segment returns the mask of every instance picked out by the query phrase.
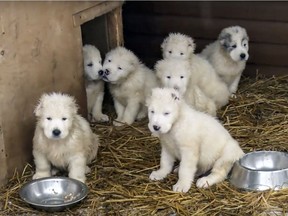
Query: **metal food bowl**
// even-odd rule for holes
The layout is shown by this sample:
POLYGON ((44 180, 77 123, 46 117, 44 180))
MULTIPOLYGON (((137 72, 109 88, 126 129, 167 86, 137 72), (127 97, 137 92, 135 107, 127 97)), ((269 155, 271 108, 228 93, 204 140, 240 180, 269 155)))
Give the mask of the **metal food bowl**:
POLYGON ((84 199, 88 195, 88 190, 87 186, 83 183, 77 180, 66 177, 49 177, 47 178, 43 178, 31 181, 27 183, 21 188, 19 193, 21 198, 35 208, 47 211, 61 211, 65 209, 74 205, 84 199))
POLYGON ((230 179, 230 183, 235 186, 239 188, 247 190, 251 190, 262 191, 271 189, 274 190, 279 190, 284 188, 288 188, 288 153, 273 151, 256 151, 244 155, 239 161, 235 162, 231 172, 230 179))

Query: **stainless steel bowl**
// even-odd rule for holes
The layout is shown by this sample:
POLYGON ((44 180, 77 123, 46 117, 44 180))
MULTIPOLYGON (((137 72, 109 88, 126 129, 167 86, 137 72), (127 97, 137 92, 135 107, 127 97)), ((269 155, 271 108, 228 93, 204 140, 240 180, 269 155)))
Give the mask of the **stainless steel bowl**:
POLYGON ((261 191, 270 189, 274 190, 278 190, 284 188, 288 188, 288 153, 273 151, 257 151, 246 154, 238 161, 234 165, 232 169, 231 174, 229 178, 231 184, 239 188, 247 190, 254 190, 261 191))
POLYGON ((43 178, 31 181, 27 183, 21 188, 19 193, 21 198, 35 208, 47 211, 61 211, 65 209, 74 205, 82 200, 87 196, 88 190, 87 186, 83 183, 77 180, 66 177, 49 177, 47 178, 43 178))

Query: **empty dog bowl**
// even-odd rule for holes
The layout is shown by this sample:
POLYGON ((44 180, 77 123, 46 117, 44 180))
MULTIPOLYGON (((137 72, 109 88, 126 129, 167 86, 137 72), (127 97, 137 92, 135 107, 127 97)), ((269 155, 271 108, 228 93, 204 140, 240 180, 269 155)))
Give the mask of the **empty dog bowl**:
POLYGON ((21 188, 19 193, 21 198, 35 208, 48 211, 61 211, 65 209, 74 205, 82 200, 87 196, 88 190, 87 186, 83 183, 77 180, 66 177, 49 177, 47 178, 43 178, 31 181, 27 183, 21 188))
POLYGON ((242 189, 249 190, 254 190, 261 191, 270 189, 274 190, 278 190, 284 188, 288 188, 288 153, 273 151, 256 151, 244 155, 239 161, 235 162, 231 172, 230 179, 230 183, 235 186, 242 189))

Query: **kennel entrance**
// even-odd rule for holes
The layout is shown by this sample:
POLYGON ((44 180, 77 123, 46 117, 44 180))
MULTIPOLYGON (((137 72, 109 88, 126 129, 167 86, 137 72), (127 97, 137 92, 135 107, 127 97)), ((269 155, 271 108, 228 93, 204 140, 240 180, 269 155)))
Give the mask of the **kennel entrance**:
POLYGON ((87 113, 85 89, 83 75, 82 36, 89 42, 91 37, 99 31, 101 34, 95 36, 95 43, 103 52, 123 43, 122 24, 122 17, 121 10, 123 1, 112 2, 104 1, 53 1, 27 2, 21 1, 15 2, 5 1, 0 3, 0 42, 0 62, 1 66, 0 89, 0 130, 0 185, 5 184, 14 173, 15 169, 21 172, 27 163, 32 161, 32 140, 36 123, 33 111, 42 93, 56 91, 70 94, 75 97, 80 107, 80 113, 85 117, 87 113), (82 26, 94 19, 93 32, 81 33, 82 26))

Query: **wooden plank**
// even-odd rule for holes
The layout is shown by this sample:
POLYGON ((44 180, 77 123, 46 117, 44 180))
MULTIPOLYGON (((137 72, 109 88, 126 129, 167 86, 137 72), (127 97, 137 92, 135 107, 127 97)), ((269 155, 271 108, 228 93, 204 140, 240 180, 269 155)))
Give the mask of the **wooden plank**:
POLYGON ((288 2, 266 2, 261 1, 247 2, 248 1, 238 2, 235 1, 231 2, 219 2, 197 1, 164 1, 144 1, 128 1, 124 6, 125 12, 128 14, 158 14, 162 15, 185 16, 195 17, 218 18, 227 18, 251 20, 279 21, 288 21, 287 10, 288 12, 288 2))
POLYGON ((95 18, 103 15, 118 7, 120 7, 123 3, 123 1, 104 1, 99 4, 99 2, 97 3, 96 1, 95 5, 89 8, 79 12, 73 15, 74 27, 79 26, 84 23, 95 18))
MULTIPOLYGON (((253 42, 249 44, 250 48, 249 51, 250 57, 248 62, 255 64, 269 65, 280 66, 288 66, 287 55, 288 57, 288 46, 286 45, 255 43, 253 42)), ((164 38, 159 36, 139 35, 134 35, 127 38, 126 35, 126 41, 125 46, 140 55, 149 56, 154 56, 158 58, 161 54, 161 50, 160 46, 164 38)), ((195 39, 196 47, 196 52, 200 52, 206 45, 212 42, 212 40, 195 39)))
MULTIPOLYGON (((279 67, 264 65, 258 65, 248 64, 245 69, 243 73, 244 76, 254 77, 258 74, 260 74, 264 75, 268 77, 275 76, 281 76, 288 75, 288 67, 279 67)), ((288 83, 288 80, 287 81, 288 83)))
POLYGON ((124 18, 125 28, 126 33, 151 34, 163 36, 167 35, 170 32, 181 32, 192 36, 196 38, 211 39, 216 39, 222 29, 228 26, 237 25, 245 27, 247 31, 251 41, 255 41, 265 43, 288 44, 288 23, 280 22, 264 22, 243 20, 227 19, 210 19, 169 16, 158 16, 154 15, 149 16, 143 15, 135 15, 124 18))
POLYGON ((108 39, 108 45, 109 49, 112 49, 118 46, 119 46, 123 45, 124 41, 123 36, 122 14, 122 9, 121 7, 117 7, 117 8, 113 10, 109 13, 107 15, 107 21, 108 39))

